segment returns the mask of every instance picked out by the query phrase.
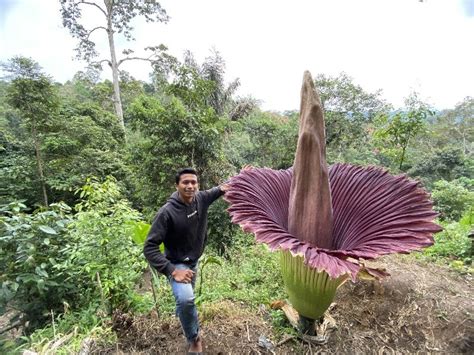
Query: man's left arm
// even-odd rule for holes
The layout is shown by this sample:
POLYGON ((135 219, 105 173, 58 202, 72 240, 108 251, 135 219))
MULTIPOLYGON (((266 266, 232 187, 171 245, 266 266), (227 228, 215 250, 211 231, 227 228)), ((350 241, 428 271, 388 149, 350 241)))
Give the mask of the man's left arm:
POLYGON ((221 196, 224 194, 225 190, 221 189, 221 185, 215 187, 208 190, 202 191, 203 200, 204 200, 207 205, 211 204, 221 196))
MULTIPOLYGON (((206 201, 207 201, 209 205, 213 203, 216 199, 225 194, 225 192, 229 190, 230 188, 229 182, 230 180, 229 178, 228 180, 213 188, 208 190, 204 191, 206 201)), ((252 165, 244 165, 246 166, 242 167, 241 172, 246 171, 248 171, 254 168, 252 165)))

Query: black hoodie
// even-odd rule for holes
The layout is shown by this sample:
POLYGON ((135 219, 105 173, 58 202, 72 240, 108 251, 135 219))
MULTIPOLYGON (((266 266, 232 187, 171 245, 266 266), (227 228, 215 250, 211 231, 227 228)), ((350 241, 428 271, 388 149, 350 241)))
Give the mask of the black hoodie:
POLYGON ((208 207, 219 197, 223 194, 219 187, 215 187, 209 190, 197 192, 192 203, 188 205, 181 201, 177 192, 173 193, 164 206, 160 208, 153 222, 144 245, 144 255, 152 266, 158 271, 168 276, 175 270, 174 264, 181 263, 185 263, 194 266, 203 252, 205 244, 207 240, 207 215, 208 207), (164 243, 166 253, 162 254, 158 248, 161 243, 164 243))

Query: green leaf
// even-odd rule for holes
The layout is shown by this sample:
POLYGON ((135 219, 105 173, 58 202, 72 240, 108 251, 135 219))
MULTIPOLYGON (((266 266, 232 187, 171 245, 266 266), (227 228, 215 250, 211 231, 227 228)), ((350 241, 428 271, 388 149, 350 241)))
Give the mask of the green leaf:
POLYGON ((212 264, 216 264, 220 266, 222 266, 222 264, 221 260, 214 256, 210 256, 206 257, 203 263, 203 267, 205 265, 212 264))
POLYGON ((50 245, 50 241, 49 238, 45 238, 43 241, 44 244, 46 245, 50 245))
POLYGON ((129 221, 127 224, 129 225, 132 238, 135 243, 139 245, 143 245, 145 241, 149 231, 151 227, 151 225, 141 221, 129 221))
POLYGON ((45 281, 46 280, 41 279, 37 280, 37 286, 40 291, 43 291, 45 288, 45 281))
POLYGON ((48 276, 47 272, 42 269, 41 268, 37 266, 35 269, 36 274, 40 276, 45 277, 47 278, 48 276))
POLYGON ((57 233, 54 229, 48 226, 44 225, 40 225, 39 228, 39 229, 45 233, 49 234, 56 235, 57 233))

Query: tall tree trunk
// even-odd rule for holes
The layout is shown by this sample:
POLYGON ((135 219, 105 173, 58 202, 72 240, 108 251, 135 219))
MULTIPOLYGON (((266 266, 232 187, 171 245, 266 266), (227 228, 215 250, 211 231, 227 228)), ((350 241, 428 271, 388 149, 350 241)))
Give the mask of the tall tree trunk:
POLYGON ((32 130, 35 149, 36 160, 37 160, 38 173, 40 177, 40 181, 43 195, 44 204, 47 208, 49 206, 45 180, 44 177, 42 160, 39 141, 37 134, 36 126, 34 120, 33 123, 32 130))
POLYGON ((400 172, 402 169, 402 168, 405 157, 407 145, 406 145, 402 147, 402 154, 400 159, 399 168, 400 172))
POLYGON ((112 12, 113 0, 103 0, 106 6, 107 12, 107 32, 109 44, 110 53, 111 57, 111 66, 113 79, 114 99, 113 98, 115 111, 120 123, 121 127, 125 130, 124 123, 123 112, 122 107, 120 89, 119 84, 119 80, 118 65, 116 57, 114 39, 114 32, 112 24, 112 12))

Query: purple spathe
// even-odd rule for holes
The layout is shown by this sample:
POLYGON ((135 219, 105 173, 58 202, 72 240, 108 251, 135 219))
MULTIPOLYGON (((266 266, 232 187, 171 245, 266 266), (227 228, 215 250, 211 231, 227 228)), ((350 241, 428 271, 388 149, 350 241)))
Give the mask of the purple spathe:
MULTIPOLYGON (((282 249, 303 256, 307 265, 319 271, 326 271, 332 279, 349 273, 354 281, 361 267, 356 259, 373 259, 383 255, 394 253, 407 253, 433 244, 433 234, 442 229, 432 221, 438 215, 432 209, 432 204, 426 191, 419 187, 418 183, 402 175, 394 176, 379 167, 363 167, 346 164, 334 164, 329 169, 329 178, 333 208, 333 221, 332 244, 330 249, 318 248, 315 243, 301 241, 288 232, 288 212, 290 189, 293 170, 275 170, 264 168, 256 168, 242 172, 230 180, 230 188, 224 197, 230 204, 228 210, 234 223, 240 224, 244 230, 255 234, 257 241, 265 243, 273 250, 282 249)), ((378 270, 367 270, 376 276, 383 276, 378 270)))

